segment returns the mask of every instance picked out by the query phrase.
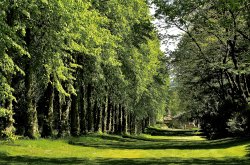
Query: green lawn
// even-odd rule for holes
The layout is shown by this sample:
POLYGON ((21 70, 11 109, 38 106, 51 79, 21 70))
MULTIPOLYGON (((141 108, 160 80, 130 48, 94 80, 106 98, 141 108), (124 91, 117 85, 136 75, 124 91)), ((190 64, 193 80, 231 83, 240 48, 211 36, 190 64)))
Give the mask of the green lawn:
POLYGON ((128 164, 145 164, 149 165, 154 164, 250 164, 250 160, 248 159, 250 140, 228 139, 209 141, 197 136, 153 136, 144 134, 139 136, 128 136, 124 137, 111 135, 97 135, 93 134, 84 137, 56 140, 41 139, 37 140, 18 140, 13 144, 1 142, 0 145, 0 164, 81 164, 105 164, 109 165, 128 164))

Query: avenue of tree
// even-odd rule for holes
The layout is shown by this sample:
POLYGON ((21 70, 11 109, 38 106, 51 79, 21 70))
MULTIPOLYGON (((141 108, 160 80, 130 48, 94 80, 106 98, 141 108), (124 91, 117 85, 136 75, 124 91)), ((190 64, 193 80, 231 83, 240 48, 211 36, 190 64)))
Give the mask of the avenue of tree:
POLYGON ((75 136, 93 132, 102 132, 122 134, 140 132, 146 127, 155 123, 157 115, 165 110, 167 90, 169 85, 169 78, 166 66, 166 59, 160 48, 158 37, 153 27, 148 5, 146 1, 142 0, 57 0, 1 0, 0 5, 0 137, 14 139, 16 135, 26 136, 30 138, 57 136, 61 137, 70 135, 75 136))
POLYGON ((166 111, 187 121, 196 121, 209 139, 233 136, 244 136, 249 135, 250 129, 250 6, 250 0, 118 0, 1 0, 0 5, 0 138, 15 139, 16 135, 25 136, 30 138, 76 136, 94 132, 121 134, 134 134, 143 132, 146 127, 154 125, 158 116, 162 116, 166 111), (171 40, 179 38, 178 48, 167 55, 161 52, 157 33, 152 23, 153 19, 149 12, 149 5, 156 6, 155 17, 165 21, 167 28, 174 27, 182 31, 181 37, 169 34, 165 35, 171 40))

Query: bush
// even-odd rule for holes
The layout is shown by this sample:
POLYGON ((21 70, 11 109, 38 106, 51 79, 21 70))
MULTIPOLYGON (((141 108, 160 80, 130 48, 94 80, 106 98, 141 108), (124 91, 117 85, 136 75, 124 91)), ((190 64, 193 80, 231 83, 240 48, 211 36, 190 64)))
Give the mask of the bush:
POLYGON ((234 113, 233 113, 231 118, 228 120, 227 125, 228 126, 227 130, 234 135, 244 135, 244 133, 247 129, 248 118, 242 114, 238 112, 234 113))

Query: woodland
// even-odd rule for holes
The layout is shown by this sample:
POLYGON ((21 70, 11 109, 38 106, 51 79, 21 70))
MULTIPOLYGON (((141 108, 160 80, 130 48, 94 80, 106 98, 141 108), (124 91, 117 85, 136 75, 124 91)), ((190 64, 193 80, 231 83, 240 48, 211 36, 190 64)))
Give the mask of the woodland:
POLYGON ((250 128, 250 0, 0 0, 0 164, 73 164, 151 164, 245 164, 249 163, 250 147, 249 135, 250 128), (163 40, 175 42, 177 46, 171 51, 163 40), (183 125, 192 122, 195 127, 183 130, 183 125), (174 120, 167 123, 163 123, 166 116, 174 120), (163 22, 159 27, 152 22, 156 20, 163 22), (179 29, 178 33, 168 32, 172 28, 179 29), (161 29, 166 29, 166 34, 161 34, 161 29), (164 43, 167 50, 161 50, 164 43))
POLYGON ((172 1, 158 0, 147 2, 143 0, 120 1, 112 0, 106 1, 96 0, 92 1, 62 0, 58 1, 38 0, 1 0, 0 27, 1 42, 0 49, 0 122, 1 138, 15 138, 15 135, 26 136, 30 138, 76 136, 92 132, 103 132, 119 134, 129 133, 134 134, 143 132, 146 127, 155 125, 157 119, 168 111, 175 115, 181 114, 183 120, 196 120, 208 138, 217 138, 237 135, 245 135, 249 130, 249 118, 250 50, 250 5, 247 0, 227 1, 196 1, 180 0, 172 1), (156 7, 155 17, 164 21, 166 28, 175 27, 183 32, 179 34, 168 34, 162 37, 175 39, 179 42, 177 48, 166 55, 161 51, 159 36, 155 27, 152 22, 155 18, 150 15, 149 9, 152 4, 156 7))

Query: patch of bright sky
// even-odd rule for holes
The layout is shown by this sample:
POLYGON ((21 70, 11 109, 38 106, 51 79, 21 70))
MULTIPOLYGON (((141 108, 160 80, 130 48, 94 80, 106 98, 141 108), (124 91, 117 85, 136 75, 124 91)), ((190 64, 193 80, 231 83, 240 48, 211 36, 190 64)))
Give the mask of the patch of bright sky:
MULTIPOLYGON (((182 31, 176 27, 167 27, 167 25, 164 20, 155 19, 153 22, 154 25, 158 31, 158 32, 160 36, 161 44, 161 50, 167 55, 171 52, 175 50, 176 49, 178 44, 180 40, 180 36, 182 33, 182 31), (174 36, 176 37, 173 37, 174 36)), ((152 6, 154 5, 150 6, 150 12, 152 16, 154 16, 156 8, 156 6, 152 6)))

